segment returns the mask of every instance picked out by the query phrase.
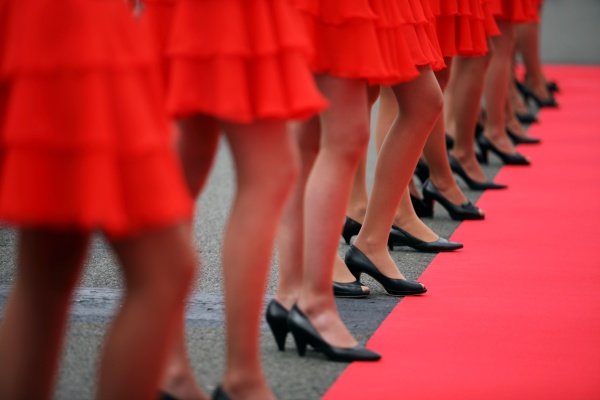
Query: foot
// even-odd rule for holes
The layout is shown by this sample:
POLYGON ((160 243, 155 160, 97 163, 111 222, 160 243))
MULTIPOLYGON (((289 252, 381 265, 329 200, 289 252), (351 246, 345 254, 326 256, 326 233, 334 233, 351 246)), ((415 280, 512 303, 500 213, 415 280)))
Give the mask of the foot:
MULTIPOLYGON (((366 240, 361 239, 359 235, 354 245, 376 266, 379 271, 387 277, 393 279, 406 279, 402 273, 401 273, 392 257, 385 247, 377 246, 373 244, 369 244, 366 240)), ((422 240, 430 240, 431 236, 426 237, 428 238, 418 237, 422 240)), ((434 235, 433 241, 438 236, 430 230, 430 234, 434 235)), ((414 234, 409 231, 409 233, 414 234)))
POLYGON ((529 137, 526 130, 523 127, 517 119, 515 115, 514 114, 511 116, 507 116, 506 127, 516 136, 525 138, 529 137))
POLYGON ((552 94, 549 92, 545 78, 542 77, 537 79, 529 79, 526 83, 527 88, 537 97, 542 101, 546 101, 552 98, 552 94))
POLYGON ((509 154, 516 154, 517 152, 515 147, 505 131, 499 132, 492 132, 486 130, 484 133, 485 137, 499 150, 504 153, 509 154))
POLYGON ((298 302, 298 306, 307 317, 315 328, 326 342, 337 347, 355 347, 358 343, 341 320, 332 293, 325 296, 319 296, 309 295, 301 297, 298 302))
MULTIPOLYGON (((354 282, 356 279, 350 272, 342 259, 342 258, 337 254, 334 262, 333 277, 333 281, 340 283, 347 283, 354 282)), ((362 284, 361 286, 363 293, 368 294, 370 291, 370 289, 362 284)))
MULTIPOLYGON (((423 241, 428 242, 432 242, 438 240, 439 236, 434 232, 420 219, 415 215, 410 215, 412 216, 400 218, 399 216, 394 219, 394 224, 410 234, 415 237, 423 241)), ((370 260, 376 264, 374 265, 380 266, 374 260, 370 260)), ((370 258, 366 252, 364 253, 370 258)))
POLYGON ((443 196, 451 202, 456 205, 460 205, 465 203, 469 201, 469 200, 464 194, 456 182, 456 181, 452 175, 450 175, 450 179, 441 179, 433 174, 429 177, 434 186, 440 191, 443 196))
POLYGON ((474 153, 468 154, 459 152, 455 150, 452 154, 460 164, 470 178, 474 180, 480 182, 484 182, 488 180, 485 174, 474 153))

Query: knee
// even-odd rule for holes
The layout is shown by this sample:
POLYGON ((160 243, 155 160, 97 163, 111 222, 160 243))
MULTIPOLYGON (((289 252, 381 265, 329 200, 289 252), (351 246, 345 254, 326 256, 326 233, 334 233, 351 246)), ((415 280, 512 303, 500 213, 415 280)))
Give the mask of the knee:
POLYGON ((443 108, 444 100, 442 91, 438 85, 428 85, 421 93, 421 102, 415 102, 415 106, 419 108, 412 113, 415 117, 431 121, 436 121, 440 116, 443 108))
POLYGON ((301 168, 300 157, 296 148, 292 151, 280 153, 269 166, 264 169, 264 173, 253 177, 254 178, 245 180, 246 184, 240 183, 240 191, 252 191, 254 196, 261 199, 266 203, 274 205, 282 204, 291 192, 299 177, 301 168))
POLYGON ((368 121, 362 117, 360 121, 348 121, 338 127, 340 134, 335 134, 335 140, 329 140, 325 139, 323 150, 330 154, 334 154, 339 161, 353 164, 357 163, 365 154, 369 144, 370 132, 368 121))

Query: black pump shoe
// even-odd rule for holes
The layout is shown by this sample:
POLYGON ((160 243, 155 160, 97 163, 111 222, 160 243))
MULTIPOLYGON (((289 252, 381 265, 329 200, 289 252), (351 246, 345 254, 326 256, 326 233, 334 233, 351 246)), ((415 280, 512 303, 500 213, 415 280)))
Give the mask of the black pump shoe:
POLYGON ((471 190, 482 191, 490 189, 492 190, 503 189, 507 188, 507 185, 499 184, 489 181, 480 182, 472 179, 462 167, 458 160, 454 156, 449 156, 450 167, 452 171, 461 177, 461 178, 467 185, 471 190))
POLYGON ((289 312, 288 324, 295 340, 299 356, 304 356, 308 345, 312 347, 317 351, 321 352, 326 355, 329 360, 342 362, 363 361, 378 361, 381 357, 379 354, 369 350, 360 345, 349 348, 336 347, 326 342, 314 327, 306 315, 295 304, 289 312))
POLYGON ((522 144, 537 144, 541 143, 541 139, 537 138, 530 137, 517 135, 513 131, 506 127, 506 131, 513 144, 517 145, 522 144))
POLYGON ((538 123, 539 121, 538 119, 533 113, 529 112, 522 114, 515 112, 515 115, 518 120, 521 124, 526 124, 528 125, 534 123, 538 123))
POLYGON ((467 220, 483 220, 485 217, 480 211, 472 202, 468 201, 466 203, 459 205, 454 204, 441 194, 431 181, 427 181, 423 187, 423 191, 424 199, 428 201, 438 201, 446 210, 452 219, 460 221, 467 220))
POLYGON ((345 256, 345 262, 351 273, 359 280, 362 273, 367 274, 377 281, 385 289, 387 293, 393 296, 397 296, 418 295, 427 292, 427 289, 419 282, 400 279, 396 279, 390 278, 381 273, 378 269, 360 249, 352 245, 345 256))
POLYGON ((370 294, 370 290, 365 292, 363 289, 363 285, 358 280, 346 283, 333 281, 333 292, 335 297, 344 298, 365 298, 370 294))
POLYGON ((430 171, 428 166, 423 159, 419 159, 416 167, 414 173, 419 179, 422 183, 429 178, 430 171))
POLYGON ((228 395, 222 388, 221 386, 218 386, 213 393, 211 399, 214 400, 231 400, 231 399, 228 395))
POLYGON ((415 237, 406 231, 397 226, 393 225, 390 234, 388 241, 388 249, 393 250, 394 246, 407 246, 419 251, 431 253, 446 252, 451 252, 460 249, 464 247, 462 243, 453 242, 441 237, 434 241, 428 242, 422 240, 415 237))
POLYGON ((342 236, 347 244, 350 245, 351 238, 359 234, 361 227, 362 229, 362 224, 353 219, 349 217, 346 217, 345 220, 342 232, 342 236))
POLYGON ((552 90, 547 86, 550 93, 550 97, 546 99, 542 99, 536 95, 533 91, 524 84, 515 80, 517 88, 522 95, 525 100, 532 99, 536 104, 540 108, 549 107, 553 108, 558 107, 558 103, 552 94, 554 90, 552 90))
POLYGON ((289 312, 280 303, 275 300, 271 300, 268 305, 266 311, 266 320, 274 336, 279 351, 284 351, 286 338, 289 330, 287 321, 289 312))
POLYGON ((411 193, 410 196, 412 205, 414 210, 418 217, 423 218, 427 217, 428 218, 433 217, 433 203, 427 202, 423 199, 418 198, 411 193))
POLYGON ((478 158, 481 163, 486 164, 488 163, 488 152, 490 151, 498 156, 505 165, 530 165, 530 162, 523 155, 518 152, 514 154, 506 153, 500 150, 488 139, 482 135, 477 138, 477 142, 480 149, 480 153, 478 154, 478 158))

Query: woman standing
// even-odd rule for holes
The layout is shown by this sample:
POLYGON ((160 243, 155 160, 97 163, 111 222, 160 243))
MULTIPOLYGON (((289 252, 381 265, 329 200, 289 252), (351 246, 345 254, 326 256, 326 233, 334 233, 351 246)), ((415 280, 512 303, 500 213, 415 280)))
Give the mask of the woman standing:
POLYGON ((0 220, 18 228, 17 276, 0 327, 0 399, 46 399, 51 397, 70 303, 81 272, 92 232, 99 231, 105 234, 122 266, 125 280, 124 299, 104 344, 96 397, 102 399, 139 399, 155 397, 167 353, 173 342, 193 275, 195 259, 184 225, 191 215, 191 204, 176 160, 169 147, 168 129, 164 115, 159 73, 149 42, 123 1, 90 2, 83 0, 49 1, 13 0, 0 2, 0 143, 0 220))

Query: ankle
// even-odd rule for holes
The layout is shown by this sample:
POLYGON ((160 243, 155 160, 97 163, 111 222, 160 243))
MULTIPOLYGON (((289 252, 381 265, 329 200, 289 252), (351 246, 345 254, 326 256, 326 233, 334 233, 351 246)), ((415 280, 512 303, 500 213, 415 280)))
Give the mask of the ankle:
POLYGON ((308 317, 318 315, 328 310, 334 309, 336 308, 334 294, 324 293, 321 291, 305 291, 298 300, 297 305, 308 317))
POLYGON ((300 289, 288 290, 283 290, 279 289, 275 296, 275 300, 288 310, 298 301, 300 294, 300 289))
POLYGON ((354 244, 359 250, 365 254, 374 254, 383 251, 387 252, 387 235, 385 240, 377 240, 371 237, 367 237, 363 236, 363 237, 359 234, 354 244))
POLYGON ((429 179, 436 188, 442 192, 454 189, 456 185, 456 182, 452 174, 448 176, 431 174, 429 179))
POLYGON ((347 209, 346 215, 350 218, 360 223, 362 223, 366 214, 367 206, 367 205, 362 203, 358 205, 349 205, 347 209))

